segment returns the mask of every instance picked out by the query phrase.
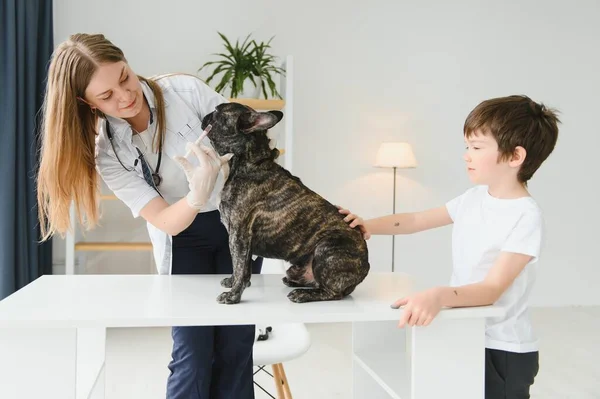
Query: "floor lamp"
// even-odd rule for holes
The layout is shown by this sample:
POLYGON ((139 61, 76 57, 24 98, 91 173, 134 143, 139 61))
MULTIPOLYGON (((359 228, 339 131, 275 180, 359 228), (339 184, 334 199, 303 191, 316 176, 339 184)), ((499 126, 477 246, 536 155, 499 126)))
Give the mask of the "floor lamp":
MULTIPOLYGON (((386 168, 393 168, 393 213, 396 213, 396 170, 399 168, 413 168, 417 167, 417 162, 410 144, 402 142, 383 142, 380 146, 376 156, 375 167, 386 168)), ((395 244, 395 235, 392 235, 392 272, 394 272, 395 244)))

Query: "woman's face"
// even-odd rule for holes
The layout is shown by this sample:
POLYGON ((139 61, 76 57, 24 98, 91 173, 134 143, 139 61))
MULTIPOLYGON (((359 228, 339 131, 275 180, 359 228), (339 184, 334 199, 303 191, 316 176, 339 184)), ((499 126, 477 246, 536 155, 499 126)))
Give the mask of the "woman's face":
POLYGON ((85 92, 85 99, 93 108, 97 108, 105 114, 114 117, 125 119, 135 117, 141 110, 144 102, 141 85, 137 77, 127 63, 121 61, 114 63, 100 65, 94 74, 85 92))

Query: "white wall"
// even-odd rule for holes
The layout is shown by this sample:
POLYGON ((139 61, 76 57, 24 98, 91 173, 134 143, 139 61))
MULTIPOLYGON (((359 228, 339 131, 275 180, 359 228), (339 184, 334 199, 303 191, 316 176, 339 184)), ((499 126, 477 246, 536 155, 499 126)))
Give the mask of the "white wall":
MULTIPOLYGON (((386 140, 410 141, 414 147, 420 168, 399 173, 397 211, 412 211, 442 204, 469 187, 462 160, 462 124, 469 111, 485 98, 523 93, 560 110, 563 123, 557 148, 529 185, 545 212, 548 232, 546 249, 534 298, 535 305, 600 304, 600 296, 590 282, 600 280, 600 273, 594 251, 599 214, 595 210, 598 165, 590 161, 600 143, 597 124, 597 92, 600 87, 600 57, 596 50, 600 33, 600 4, 592 0, 573 2, 558 1, 500 2, 431 0, 410 3, 374 0, 366 7, 346 1, 317 1, 287 2, 262 0, 217 2, 179 1, 55 1, 55 39, 58 43, 76 31, 103 32, 124 50, 135 71, 144 75, 177 71, 193 73, 221 47, 217 29, 233 39, 251 33, 263 41, 274 35, 273 50, 278 56, 294 55, 296 72, 294 172, 308 185, 334 203, 343 205, 367 218, 391 213, 391 171, 375 169, 371 166, 379 143, 386 140)), ((396 268, 422 277, 432 285, 446 282, 450 272, 450 228, 396 239, 396 268)), ((374 270, 389 270, 391 259, 391 237, 376 237, 368 241, 374 270)))

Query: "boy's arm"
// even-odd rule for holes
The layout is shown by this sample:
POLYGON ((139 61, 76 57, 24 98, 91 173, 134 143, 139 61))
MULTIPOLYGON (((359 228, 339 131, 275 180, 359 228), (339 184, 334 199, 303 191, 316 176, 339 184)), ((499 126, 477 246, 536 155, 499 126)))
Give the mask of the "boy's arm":
POLYGON ((500 254, 482 282, 455 288, 445 287, 440 289, 441 305, 450 307, 487 305, 495 303, 523 270, 528 263, 536 261, 540 251, 542 236, 542 216, 540 211, 531 211, 522 215, 511 233, 502 246, 500 254))
POLYGON ((407 323, 411 325, 428 325, 436 316, 443 306, 452 307, 477 306, 490 305, 496 302, 528 264, 537 261, 540 252, 542 233, 542 217, 539 211, 524 213, 502 246, 500 253, 482 282, 456 287, 437 287, 400 299, 391 306, 395 308, 404 305, 404 311, 399 324, 403 326, 407 323))
POLYGON ((532 258, 532 256, 518 253, 502 252, 486 277, 482 282, 456 287, 435 287, 400 299, 391 305, 392 309, 404 306, 402 317, 399 322, 399 327, 403 327, 407 324, 411 326, 426 326, 436 317, 442 307, 467 307, 490 305, 497 301, 532 258))
POLYGON ((456 287, 437 287, 440 298, 441 306, 453 307, 480 306, 490 305, 496 302, 512 283, 533 257, 525 254, 506 252, 501 252, 497 260, 488 273, 486 277, 482 282, 456 287))
POLYGON ((340 213, 347 215, 344 220, 350 222, 350 227, 363 226, 366 231, 372 235, 385 235, 410 234, 451 224, 453 222, 445 205, 440 207, 431 209, 424 211, 412 213, 402 213, 366 220, 366 221, 344 209, 340 209, 340 213))

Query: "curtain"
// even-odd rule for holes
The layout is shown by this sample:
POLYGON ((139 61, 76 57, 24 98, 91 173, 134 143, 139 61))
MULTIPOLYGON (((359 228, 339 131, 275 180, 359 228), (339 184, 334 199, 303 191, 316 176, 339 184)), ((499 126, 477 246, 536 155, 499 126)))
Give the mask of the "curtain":
POLYGON ((35 177, 38 163, 38 154, 40 113, 48 65, 53 49, 52 0, 0 0, 0 175, 0 300, 13 293, 42 275, 52 273, 52 241, 39 244, 40 236, 37 209, 35 177))

